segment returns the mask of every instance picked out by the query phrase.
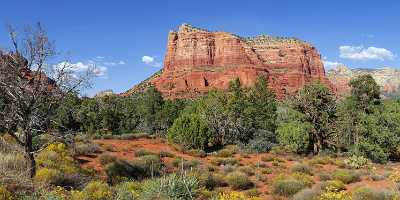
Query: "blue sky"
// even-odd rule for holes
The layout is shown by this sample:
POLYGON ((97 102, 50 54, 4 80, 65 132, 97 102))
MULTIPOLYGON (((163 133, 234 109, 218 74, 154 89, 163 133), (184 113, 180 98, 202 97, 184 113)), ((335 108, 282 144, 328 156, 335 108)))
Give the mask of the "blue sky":
POLYGON ((400 1, 391 0, 337 0, 333 1, 313 0, 302 1, 290 0, 254 0, 250 1, 228 0, 205 0, 199 1, 177 0, 148 0, 144 1, 124 0, 117 1, 95 0, 42 0, 38 1, 16 0, 3 0, 1 4, 0 21, 0 48, 9 48, 9 41, 5 27, 6 22, 12 24, 22 29, 24 25, 33 24, 39 21, 44 25, 51 39, 55 40, 57 49, 63 53, 70 52, 71 62, 79 66, 94 62, 101 67, 103 74, 94 80, 94 87, 85 92, 90 95, 100 90, 111 89, 121 93, 160 69, 165 51, 168 31, 174 29, 184 22, 211 30, 222 30, 244 36, 252 36, 262 34, 298 37, 315 45, 328 64, 343 63, 351 67, 365 67, 400 66, 400 1))

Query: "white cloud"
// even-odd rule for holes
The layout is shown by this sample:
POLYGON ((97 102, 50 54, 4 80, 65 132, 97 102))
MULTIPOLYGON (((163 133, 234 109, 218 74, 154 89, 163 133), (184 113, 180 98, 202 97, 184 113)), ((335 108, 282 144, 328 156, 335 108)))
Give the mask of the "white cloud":
POLYGON ((74 63, 64 61, 54 65, 54 69, 57 70, 63 69, 72 72, 72 75, 77 75, 80 73, 84 73, 90 71, 94 76, 102 78, 107 78, 107 75, 108 67, 120 65, 126 65, 125 61, 119 60, 121 61, 107 61, 106 57, 101 56, 97 56, 93 58, 83 62, 82 61, 74 63))
POLYGON ((142 62, 148 65, 155 67, 161 67, 162 64, 159 62, 157 62, 155 58, 151 56, 143 56, 142 58, 142 62))
POLYGON ((335 60, 335 62, 324 60, 323 61, 323 62, 325 69, 329 70, 330 69, 337 68, 335 67, 343 65, 343 63, 337 62, 335 60))
POLYGON ((94 62, 91 60, 86 61, 88 62, 80 62, 72 63, 65 61, 59 63, 55 65, 54 64, 54 69, 57 70, 66 70, 76 74, 83 73, 87 72, 89 70, 97 77, 106 77, 107 67, 99 65, 98 65, 94 62))
POLYGON ((102 62, 103 65, 110 66, 125 65, 126 63, 125 62, 121 60, 122 61, 115 62, 117 61, 110 61, 102 62))
POLYGON ((147 64, 154 62, 154 57, 148 56, 143 56, 142 58, 142 62, 146 63, 147 64))
POLYGON ((338 67, 337 66, 345 65, 344 64, 336 61, 329 61, 327 57, 325 56, 323 56, 322 61, 324 65, 324 67, 327 71, 328 70, 338 67))
POLYGON ((371 47, 365 48, 362 46, 340 46, 339 48, 340 54, 340 58, 363 61, 370 60, 378 60, 382 61, 386 60, 390 60, 394 59, 395 55, 390 51, 384 48, 371 47))
POLYGON ((106 77, 107 68, 103 66, 99 66, 93 69, 93 71, 94 75, 98 77, 106 77))

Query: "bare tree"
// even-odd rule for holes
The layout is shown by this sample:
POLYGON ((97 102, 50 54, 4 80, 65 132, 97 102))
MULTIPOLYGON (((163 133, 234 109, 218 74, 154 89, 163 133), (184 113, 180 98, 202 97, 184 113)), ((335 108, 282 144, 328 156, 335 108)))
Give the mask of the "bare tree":
POLYGON ((0 131, 10 134, 23 149, 29 162, 30 172, 30 176, 33 177, 36 171, 35 152, 33 148, 32 139, 36 136, 43 134, 53 134, 58 136, 60 135, 50 130, 53 121, 52 120, 56 109, 71 92, 76 92, 89 85, 90 78, 96 70, 95 67, 89 69, 84 73, 76 73, 76 69, 68 62, 61 62, 61 64, 53 65, 49 63, 59 55, 55 52, 54 43, 50 41, 45 31, 39 23, 34 28, 27 27, 21 40, 12 26, 8 26, 10 36, 13 48, 7 52, 0 52, 0 96, 2 105, 0 105, 0 131))

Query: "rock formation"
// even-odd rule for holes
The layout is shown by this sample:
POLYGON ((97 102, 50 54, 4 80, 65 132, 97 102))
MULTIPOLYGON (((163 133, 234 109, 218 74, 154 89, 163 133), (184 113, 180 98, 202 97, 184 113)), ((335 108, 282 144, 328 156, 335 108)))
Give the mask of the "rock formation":
POLYGON ((330 81, 334 84, 336 89, 339 96, 344 96, 350 93, 350 88, 348 84, 351 79, 360 75, 366 74, 370 74, 381 88, 382 93, 383 97, 389 98, 392 97, 400 97, 400 69, 392 68, 388 67, 375 69, 359 68, 351 69, 344 65, 340 65, 328 71, 327 75, 330 81))
POLYGON ((249 38, 245 38, 226 32, 212 32, 194 27, 187 24, 182 24, 177 32, 173 31, 169 32, 168 39, 167 50, 164 61, 164 67, 162 71, 151 78, 128 91, 125 94, 133 93, 143 89, 147 84, 152 84, 167 98, 194 98, 204 94, 213 88, 225 90, 227 89, 231 80, 238 77, 245 87, 251 86, 255 81, 257 76, 263 75, 268 77, 270 87, 276 94, 280 98, 296 93, 304 85, 313 81, 319 81, 331 86, 329 81, 325 76, 324 68, 319 52, 311 45, 303 41, 293 38, 274 37, 266 35, 249 38))

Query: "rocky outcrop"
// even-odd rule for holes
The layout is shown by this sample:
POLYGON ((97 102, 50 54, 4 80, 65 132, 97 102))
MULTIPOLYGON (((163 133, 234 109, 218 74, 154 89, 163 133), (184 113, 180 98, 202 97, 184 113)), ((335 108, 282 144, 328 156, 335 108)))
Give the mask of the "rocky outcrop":
MULTIPOLYGON (((328 85, 331 85, 325 76, 324 67, 319 53, 313 46, 306 42, 293 38, 288 38, 265 36, 260 36, 249 38, 245 38, 226 32, 212 32, 194 27, 187 24, 182 24, 177 32, 173 31, 169 32, 168 39, 167 50, 164 61, 164 67, 162 73, 157 75, 151 79, 146 81, 146 84, 152 84, 167 98, 194 98, 204 94, 213 88, 225 90, 227 89, 231 80, 237 77, 244 86, 251 86, 255 81, 257 76, 263 75, 268 77, 270 87, 276 94, 280 98, 296 93, 302 87, 306 84, 313 81, 320 81, 328 85)), ((127 92, 127 94, 135 92, 135 87, 127 92)), ((136 89, 141 88, 145 84, 141 84, 136 89)))
POLYGON ((365 74, 370 74, 381 88, 382 93, 383 97, 389 98, 392 97, 400 97, 400 69, 392 68, 388 67, 373 69, 359 68, 351 69, 344 65, 340 65, 328 71, 328 77, 330 81, 334 84, 337 90, 337 94, 340 96, 344 96, 350 93, 350 88, 348 84, 352 78, 365 74))

